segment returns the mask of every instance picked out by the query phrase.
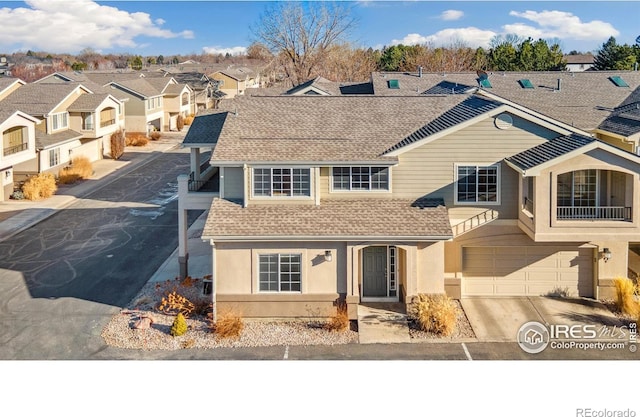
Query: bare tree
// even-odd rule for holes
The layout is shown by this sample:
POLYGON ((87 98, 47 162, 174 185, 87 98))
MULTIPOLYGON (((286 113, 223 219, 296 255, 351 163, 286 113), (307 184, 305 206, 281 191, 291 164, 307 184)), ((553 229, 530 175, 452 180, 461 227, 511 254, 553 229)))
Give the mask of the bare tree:
POLYGON ((303 4, 298 2, 275 2, 270 5, 252 31, 257 40, 265 45, 275 55, 284 57, 284 70, 294 86, 310 78, 315 68, 324 57, 331 46, 339 43, 342 39, 355 24, 355 19, 351 17, 350 8, 347 4, 340 4, 320 2, 308 2, 303 4))

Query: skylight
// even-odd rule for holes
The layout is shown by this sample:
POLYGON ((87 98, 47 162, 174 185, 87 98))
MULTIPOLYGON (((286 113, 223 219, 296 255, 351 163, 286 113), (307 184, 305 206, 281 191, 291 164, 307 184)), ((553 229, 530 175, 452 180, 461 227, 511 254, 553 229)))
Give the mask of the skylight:
POLYGON ((629 87, 629 85, 619 76, 612 76, 609 78, 616 86, 621 87, 629 87))
POLYGON ((481 78, 483 79, 479 79, 479 85, 485 88, 492 88, 492 86, 488 78, 481 78))
POLYGON ((522 80, 518 80, 522 88, 529 89, 533 89, 534 87, 530 80, 528 79, 520 79, 522 80))
POLYGON ((399 80, 395 79, 391 79, 389 80, 388 81, 388 88, 393 89, 400 89, 399 80))

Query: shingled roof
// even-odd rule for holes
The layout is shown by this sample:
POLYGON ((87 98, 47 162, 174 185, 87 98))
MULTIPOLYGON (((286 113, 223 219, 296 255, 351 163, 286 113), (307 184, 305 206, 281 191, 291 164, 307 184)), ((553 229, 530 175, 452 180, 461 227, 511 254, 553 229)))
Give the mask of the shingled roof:
POLYGON ((51 84, 41 83, 33 83, 22 86, 5 98, 2 102, 5 107, 23 111, 28 114, 36 116, 43 116, 48 114, 76 89, 76 88, 82 84, 73 82, 67 83, 55 83, 51 84))
POLYGON ((47 134, 36 129, 35 139, 37 148, 42 149, 67 142, 73 140, 82 138, 83 134, 73 130, 69 129, 58 133, 51 134, 47 134))
POLYGON ((436 199, 362 199, 323 199, 322 205, 261 204, 250 205, 245 208, 236 202, 223 199, 214 199, 202 235, 203 239, 228 240, 243 240, 259 238, 269 239, 304 240, 345 240, 354 238, 371 240, 392 238, 410 241, 447 240, 452 237, 452 233, 447 210, 442 200, 436 199))
POLYGON ((572 72, 495 72, 487 74, 492 88, 480 88, 477 81, 478 77, 475 72, 459 73, 423 73, 422 77, 414 73, 394 73, 376 72, 371 75, 375 96, 415 96, 434 89, 439 89, 443 82, 478 87, 481 92, 498 97, 523 106, 549 117, 584 130, 592 131, 596 128, 640 86, 640 71, 600 71, 572 72), (620 76, 630 87, 618 87, 609 79, 613 76, 620 76), (535 88, 523 88, 518 81, 527 78, 535 88), (388 83, 390 79, 398 80, 399 88, 389 88, 388 83), (560 79, 560 89, 557 88, 560 79))
POLYGON ((382 155, 386 150, 465 100, 466 96, 457 95, 442 97, 424 96, 408 97, 342 96, 299 96, 247 97, 227 103, 223 102, 220 107, 227 106, 230 111, 220 132, 212 158, 213 161, 277 162, 281 161, 296 162, 320 161, 325 162, 369 162, 394 163, 398 158, 382 155))
POLYGON ((83 111, 95 111, 109 96, 109 94, 84 94, 79 97, 68 107, 68 111, 78 112, 83 111))

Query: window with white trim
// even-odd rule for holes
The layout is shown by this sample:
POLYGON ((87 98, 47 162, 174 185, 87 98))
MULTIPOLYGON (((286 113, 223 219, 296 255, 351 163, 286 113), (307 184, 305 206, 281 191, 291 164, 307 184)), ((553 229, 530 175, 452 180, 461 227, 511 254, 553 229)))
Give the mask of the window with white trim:
POLYGON ((54 114, 51 115, 52 129, 52 130, 56 130, 66 128, 68 128, 68 115, 67 111, 62 113, 58 113, 54 114))
POLYGON ((310 168, 253 168, 253 196, 286 197, 307 197, 311 195, 310 172, 310 168))
POLYGON ((82 125, 82 130, 93 130, 94 128, 94 120, 93 113, 89 112, 83 112, 81 113, 82 125))
POLYGON ((456 203, 476 203, 499 204, 499 165, 482 166, 476 165, 458 165, 456 168, 456 176, 455 189, 456 203))
POLYGON ((334 167, 332 170, 332 179, 333 190, 346 191, 385 191, 389 190, 389 167, 334 167))
POLYGON ((53 167, 58 165, 60 162, 60 149, 56 148, 54 149, 49 150, 49 167, 53 167))
POLYGON ((302 265, 301 260, 301 254, 261 254, 259 257, 259 292, 301 292, 301 269, 302 265))

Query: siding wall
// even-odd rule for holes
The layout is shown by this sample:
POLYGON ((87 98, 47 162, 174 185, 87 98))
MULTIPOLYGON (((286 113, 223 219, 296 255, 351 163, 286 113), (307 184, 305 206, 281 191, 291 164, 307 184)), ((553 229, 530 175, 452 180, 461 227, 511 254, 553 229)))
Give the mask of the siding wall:
MULTIPOLYGON (((489 165, 498 163, 503 159, 557 136, 557 134, 513 115, 514 125, 508 129, 502 130, 495 127, 493 118, 482 122, 399 155, 399 165, 392 168, 392 193, 394 197, 413 198, 424 196, 444 199, 447 207, 454 207, 455 164, 484 164, 489 165)), ((500 171, 501 177, 501 206, 477 205, 499 211, 501 218, 517 218, 518 174, 505 164, 501 163, 500 171)))

